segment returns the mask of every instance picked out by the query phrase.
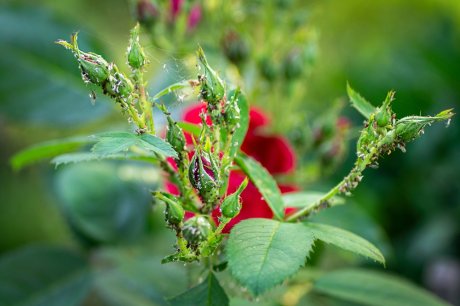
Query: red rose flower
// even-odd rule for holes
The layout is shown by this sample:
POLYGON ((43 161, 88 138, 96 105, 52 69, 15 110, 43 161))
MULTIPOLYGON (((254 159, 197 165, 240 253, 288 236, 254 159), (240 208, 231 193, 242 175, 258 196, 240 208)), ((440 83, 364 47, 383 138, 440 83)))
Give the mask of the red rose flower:
MULTIPOLYGON (((287 140, 281 136, 277 135, 267 135, 263 133, 263 127, 268 125, 269 121, 265 114, 257 108, 251 107, 249 115, 250 119, 248 130, 244 141, 241 147, 241 150, 258 161, 272 174, 286 174, 294 170, 296 162, 295 154, 287 140)), ((235 224, 242 220, 252 218, 273 218, 273 213, 255 186, 250 181, 248 185, 241 195, 242 207, 240 212, 224 229, 223 233, 228 233, 235 224)), ((194 105, 186 109, 182 118, 186 122, 197 124, 202 123, 199 114, 206 111, 206 105, 203 103, 198 105, 194 105)), ((235 192, 246 176, 239 171, 232 171, 230 174, 227 195, 235 192)), ((296 191, 298 187, 290 185, 278 185, 282 193, 296 191)), ((166 187, 169 192, 177 194, 177 189, 172 183, 167 183, 166 187)), ((220 214, 218 207, 211 213, 217 224, 220 214)), ((191 144, 191 135, 186 135, 187 142, 191 144)), ((207 118, 207 123, 211 124, 210 118, 207 118)), ((289 208, 286 212, 290 212, 289 208)))

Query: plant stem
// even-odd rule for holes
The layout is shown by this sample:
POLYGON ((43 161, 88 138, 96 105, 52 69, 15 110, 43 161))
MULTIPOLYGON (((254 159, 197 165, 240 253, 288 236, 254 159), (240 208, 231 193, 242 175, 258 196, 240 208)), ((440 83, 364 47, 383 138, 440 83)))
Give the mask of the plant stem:
POLYGON ((320 199, 318 200, 312 205, 307 206, 287 217, 286 220, 288 222, 296 221, 299 219, 308 215, 313 211, 319 208, 321 205, 329 200, 340 192, 340 187, 344 184, 345 180, 345 178, 341 181, 335 186, 325 195, 320 199))
POLYGON ((371 164, 378 155, 379 149, 378 147, 374 147, 362 158, 360 157, 356 160, 355 165, 346 177, 343 179, 327 193, 323 197, 316 201, 313 205, 309 205, 305 207, 291 215, 286 218, 286 221, 289 222, 297 221, 303 217, 307 216, 312 212, 320 209, 323 204, 328 202, 331 198, 338 194, 343 193, 347 193, 350 189, 354 189, 361 180, 361 175, 364 170, 371 164))

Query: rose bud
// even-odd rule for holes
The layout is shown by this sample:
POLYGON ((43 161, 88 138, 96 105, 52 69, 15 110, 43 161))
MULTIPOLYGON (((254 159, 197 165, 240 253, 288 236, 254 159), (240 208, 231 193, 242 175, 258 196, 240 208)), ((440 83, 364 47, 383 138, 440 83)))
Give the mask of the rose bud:
POLYGON ((225 89, 223 81, 219 77, 217 73, 210 67, 207 61, 204 52, 200 46, 197 53, 200 64, 201 62, 201 67, 204 71, 204 74, 199 76, 199 80, 201 85, 200 96, 201 94, 202 99, 206 101, 212 105, 216 105, 224 98, 225 94, 225 89))
POLYGON ((222 47, 225 55, 230 61, 236 65, 238 65, 245 61, 249 53, 249 49, 245 41, 234 31, 229 31, 225 36, 222 41, 222 47))
POLYGON ((157 192, 154 194, 156 198, 162 201, 166 204, 165 217, 166 221, 169 225, 174 226, 180 224, 184 218, 185 214, 185 212, 180 203, 178 199, 174 196, 170 194, 161 192, 157 192))
POLYGON ((184 226, 182 228, 182 232, 183 236, 191 247, 197 247, 199 243, 206 240, 213 231, 213 225, 209 221, 207 217, 203 216, 195 216, 184 222, 184 226))
POLYGON ((103 86, 104 93, 114 98, 126 98, 134 91, 134 86, 130 80, 121 73, 120 73, 115 65, 112 65, 111 75, 109 77, 108 82, 104 83, 104 88, 103 86))
POLYGON ((168 125, 166 135, 166 140, 170 143, 173 148, 178 154, 178 156, 181 156, 181 153, 185 151, 185 145, 186 143, 185 136, 182 129, 178 125, 171 117, 165 105, 159 104, 156 106, 163 112, 167 119, 168 125))
POLYGON ((225 122, 228 126, 233 127, 237 125, 239 123, 240 119, 240 109, 238 105, 238 99, 245 99, 243 95, 241 93, 239 89, 238 89, 234 91, 233 95, 231 95, 230 99, 225 103, 224 114, 224 118, 225 122))
POLYGON ((148 27, 152 26, 159 18, 159 12, 158 10, 151 1, 147 0, 141 0, 137 2, 136 11, 137 15, 137 19, 139 22, 141 24, 148 27))
POLYGON ((78 37, 78 33, 76 33, 71 36, 71 42, 69 43, 63 40, 56 41, 56 43, 61 45, 68 49, 72 50, 76 57, 79 63, 82 76, 83 80, 87 83, 92 83, 97 85, 101 85, 108 79, 109 75, 109 63, 101 56, 97 54, 90 52, 84 52, 79 49, 77 41, 78 37))
POLYGON ((269 81, 273 81, 277 78, 278 74, 279 73, 278 68, 274 63, 269 57, 263 57, 259 62, 259 69, 261 74, 265 79, 269 81))
POLYGON ((197 26, 201 20, 202 16, 202 13, 201 6, 197 4, 198 5, 193 6, 190 11, 187 22, 187 30, 189 31, 193 31, 197 26))
POLYGON ((129 44, 127 52, 128 64, 134 69, 138 69, 142 68, 145 64, 146 63, 144 51, 139 42, 139 30, 140 28, 138 23, 131 31, 130 43, 129 44))
POLYGON ((284 60, 283 65, 283 69, 286 79, 291 80, 299 78, 302 74, 304 70, 304 61, 301 52, 298 50, 292 50, 292 51, 288 53, 284 60))
POLYGON ((241 184, 238 189, 237 191, 230 195, 225 198, 221 205, 221 212, 223 217, 231 219, 232 218, 236 217, 239 213, 241 209, 241 201, 240 196, 246 187, 248 183, 248 179, 246 178, 241 184))
POLYGON ((218 196, 218 183, 216 179, 218 171, 216 164, 213 160, 211 155, 198 149, 195 153, 191 161, 189 169, 189 179, 192 185, 198 192, 204 203, 212 203, 218 196))

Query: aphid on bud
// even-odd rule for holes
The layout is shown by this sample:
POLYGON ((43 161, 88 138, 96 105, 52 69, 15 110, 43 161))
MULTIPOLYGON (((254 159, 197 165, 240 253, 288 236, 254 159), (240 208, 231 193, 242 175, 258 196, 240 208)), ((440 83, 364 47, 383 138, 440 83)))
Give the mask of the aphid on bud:
POLYGON ((96 97, 97 99, 95 91, 91 90, 89 94, 91 104, 94 106, 96 102, 96 97))

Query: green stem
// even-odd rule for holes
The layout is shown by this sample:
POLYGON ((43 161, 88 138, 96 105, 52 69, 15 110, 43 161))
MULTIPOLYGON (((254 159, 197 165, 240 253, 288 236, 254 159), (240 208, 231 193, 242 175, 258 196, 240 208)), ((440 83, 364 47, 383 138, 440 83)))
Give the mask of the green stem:
MULTIPOLYGON (((286 221, 289 222, 297 221, 302 218, 309 215, 310 213, 319 209, 323 204, 323 203, 327 202, 336 195, 343 192, 343 187, 352 180, 360 176, 363 171, 371 164, 373 160, 377 155, 379 151, 379 147, 373 147, 363 159, 358 158, 355 163, 355 165, 348 175, 343 179, 326 194, 321 198, 316 201, 313 205, 309 205, 305 207, 291 215, 286 218, 286 221)), ((356 185, 352 187, 352 188, 356 188, 356 185)), ((358 179, 357 183, 359 183, 358 179)))
POLYGON ((147 129, 147 131, 154 135, 155 134, 155 130, 153 116, 153 109, 152 105, 148 100, 147 96, 144 82, 143 77, 143 72, 140 70, 136 70, 133 77, 136 83, 136 86, 138 90, 138 94, 139 98, 138 99, 141 111, 142 111, 142 117, 144 124, 147 129))

